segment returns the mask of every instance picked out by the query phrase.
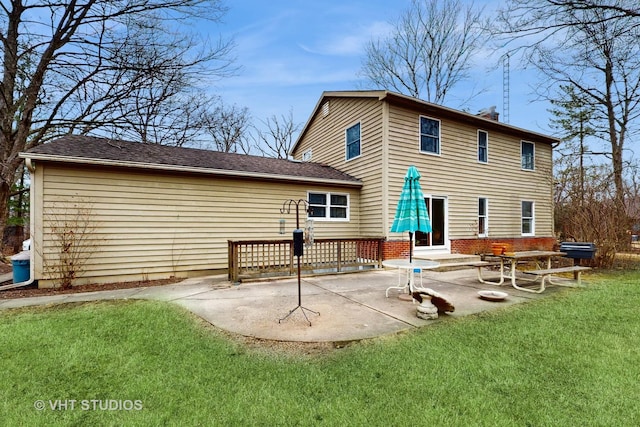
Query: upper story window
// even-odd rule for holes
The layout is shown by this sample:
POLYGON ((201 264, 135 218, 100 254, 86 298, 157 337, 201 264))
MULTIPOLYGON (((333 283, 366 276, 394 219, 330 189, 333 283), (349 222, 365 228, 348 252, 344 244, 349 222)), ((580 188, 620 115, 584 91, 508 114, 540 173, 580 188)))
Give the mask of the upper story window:
POLYGON ((312 218, 316 220, 349 220, 349 194, 316 192, 309 192, 308 197, 309 207, 308 218, 312 218))
POLYGON ((440 154, 440 121, 438 120, 420 116, 420 151, 422 152, 434 154, 440 154))
POLYGON ((522 236, 533 236, 535 233, 535 220, 534 201, 522 201, 521 204, 522 215, 521 219, 522 223, 522 236))
POLYGON ((312 149, 309 149, 302 153, 302 161, 306 162, 312 160, 312 149))
POLYGON ((478 138, 477 142, 478 146, 478 162, 483 163, 488 163, 488 132, 480 130, 478 130, 478 138))
POLYGON ((522 169, 529 170, 534 170, 535 164, 535 154, 534 143, 523 141, 521 141, 521 165, 522 169))
POLYGON ((359 156, 361 153, 361 139, 360 122, 346 129, 346 160, 349 160, 359 156))
POLYGON ((478 237, 488 237, 488 200, 485 198, 478 198, 478 237))

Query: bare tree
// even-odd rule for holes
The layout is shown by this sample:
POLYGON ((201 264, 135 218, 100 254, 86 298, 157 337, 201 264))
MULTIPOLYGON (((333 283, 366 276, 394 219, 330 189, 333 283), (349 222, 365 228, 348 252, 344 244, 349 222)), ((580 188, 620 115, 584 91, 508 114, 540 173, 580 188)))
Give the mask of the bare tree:
POLYGON ((374 40, 367 43, 361 74, 369 81, 378 87, 392 90, 439 104, 443 104, 449 91, 457 84, 468 78, 473 56, 484 46, 487 34, 481 24, 482 9, 476 10, 472 2, 464 7, 460 0, 412 0, 411 5, 394 25, 391 35, 381 40, 374 40))
MULTIPOLYGON (((179 146, 196 144, 204 124, 202 118, 216 99, 213 94, 208 94, 204 91, 200 81, 204 71, 200 62, 204 58, 200 55, 192 55, 191 52, 198 43, 191 35, 157 31, 149 32, 148 28, 157 29, 163 27, 163 22, 155 18, 145 21, 136 20, 128 25, 127 36, 121 48, 117 50, 115 60, 123 76, 122 80, 135 82, 127 96, 113 100, 113 110, 109 121, 98 127, 101 133, 110 133, 113 137, 148 143, 179 146), (164 41, 158 42, 160 37, 165 37, 164 41)), ((230 46, 224 46, 219 42, 215 50, 219 56, 227 52, 230 46)), ((215 74, 226 75, 231 69, 218 69, 215 74)), ((95 122, 79 123, 79 126, 95 127, 95 122)))
MULTIPOLYGON (((612 7, 584 7, 574 8, 573 2, 546 0, 512 0, 500 16, 502 34, 507 38, 520 40, 522 49, 529 64, 538 69, 544 77, 537 87, 537 92, 541 99, 549 100, 561 85, 573 87, 577 95, 594 108, 589 124, 601 140, 605 141, 611 162, 617 202, 620 206, 624 205, 624 158, 625 144, 640 115, 640 18, 622 13, 612 7)), ((623 9, 627 6, 630 11, 637 10, 636 4, 626 0, 616 0, 609 3, 623 9)))
MULTIPOLYGON (((569 27, 574 25, 595 24, 600 24, 620 19, 640 16, 640 9, 635 0, 538 0, 534 1, 518 0, 508 1, 504 8, 498 11, 498 19, 491 18, 492 22, 500 22, 499 31, 523 39, 528 39, 535 44, 540 43, 541 39, 548 39, 558 32, 563 32, 569 27), (568 12, 583 13, 580 22, 563 19, 554 19, 557 13, 563 15, 568 12)), ((632 26, 639 26, 636 21, 632 26)), ((494 27, 488 23, 487 27, 494 27)))
POLYGON ((209 112, 204 113, 204 127, 207 134, 212 140, 214 145, 214 149, 218 151, 235 153, 240 152, 248 155, 250 151, 249 134, 251 118, 247 107, 241 108, 235 105, 229 106, 225 105, 221 100, 218 105, 209 112))
POLYGON ((284 159, 288 158, 291 149, 295 141, 294 137, 300 129, 300 124, 296 124, 293 119, 293 113, 291 109, 288 116, 282 115, 279 118, 274 115, 261 122, 266 127, 264 131, 254 126, 255 134, 253 137, 256 143, 257 148, 266 156, 284 159))
POLYGON ((21 162, 18 156, 20 152, 43 143, 59 134, 73 132, 89 133, 108 132, 131 125, 131 111, 135 106, 134 100, 141 100, 140 89, 151 87, 151 82, 165 82, 172 87, 177 83, 160 77, 175 75, 176 69, 183 85, 187 75, 192 81, 225 75, 230 66, 228 55, 231 46, 229 42, 199 43, 179 35, 183 33, 181 26, 191 19, 206 19, 217 21, 225 11, 218 0, 94 0, 59 2, 51 0, 28 2, 14 0, 0 3, 0 45, 3 71, 0 92, 0 227, 6 224, 8 195, 21 162))
POLYGON ((122 119, 118 126, 110 126, 99 130, 103 133, 111 129, 111 136, 115 138, 154 144, 179 146, 177 147, 198 145, 205 125, 202 118, 211 103, 211 98, 203 94, 185 92, 171 94, 171 86, 149 86, 135 91, 136 98, 130 100, 121 107, 122 119))

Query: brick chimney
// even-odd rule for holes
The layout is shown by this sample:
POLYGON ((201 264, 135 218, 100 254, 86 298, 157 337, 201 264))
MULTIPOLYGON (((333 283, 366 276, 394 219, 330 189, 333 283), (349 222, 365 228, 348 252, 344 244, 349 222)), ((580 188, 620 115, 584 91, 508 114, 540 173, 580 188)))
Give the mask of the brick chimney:
POLYGON ((481 110, 477 115, 484 118, 496 121, 499 121, 499 114, 496 110, 496 106, 492 106, 481 110))

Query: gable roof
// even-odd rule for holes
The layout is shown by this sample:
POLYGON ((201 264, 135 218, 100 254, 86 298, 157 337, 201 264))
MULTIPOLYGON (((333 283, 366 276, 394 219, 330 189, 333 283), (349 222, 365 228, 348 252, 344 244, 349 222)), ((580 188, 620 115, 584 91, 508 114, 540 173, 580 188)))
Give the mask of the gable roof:
POLYGON ((324 103, 329 98, 358 98, 362 99, 371 98, 379 101, 401 106, 420 113, 433 115, 440 118, 446 118, 463 123, 471 124, 485 130, 493 130, 512 135, 527 140, 551 144, 557 144, 561 140, 546 135, 509 125, 505 123, 450 108, 387 90, 367 90, 359 91, 327 91, 323 92, 312 113, 305 124, 290 152, 293 153, 304 136, 313 120, 316 116, 324 103))
POLYGON ((85 136, 69 135, 20 153, 20 157, 33 161, 45 161, 133 168, 195 173, 284 181, 293 181, 356 187, 362 187, 361 181, 334 168, 317 163, 297 161, 189 148, 174 147, 85 136))

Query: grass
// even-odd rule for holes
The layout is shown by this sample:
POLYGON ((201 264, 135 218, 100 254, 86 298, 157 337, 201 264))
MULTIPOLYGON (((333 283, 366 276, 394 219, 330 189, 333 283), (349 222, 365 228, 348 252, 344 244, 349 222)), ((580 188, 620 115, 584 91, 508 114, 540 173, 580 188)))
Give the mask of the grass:
POLYGON ((355 344, 327 355, 306 356, 258 351, 228 339, 182 309, 169 303, 142 301, 104 302, 0 312, 0 362, 3 370, 0 385, 0 411, 3 425, 330 425, 566 426, 640 425, 640 315, 640 272, 611 275, 592 280, 588 290, 569 290, 533 303, 523 304, 487 314, 449 320, 409 333, 355 344), (58 400, 67 400, 67 410, 50 407, 58 400), (33 407, 39 399, 46 405, 43 411, 33 407), (141 409, 122 409, 137 402, 141 409))

